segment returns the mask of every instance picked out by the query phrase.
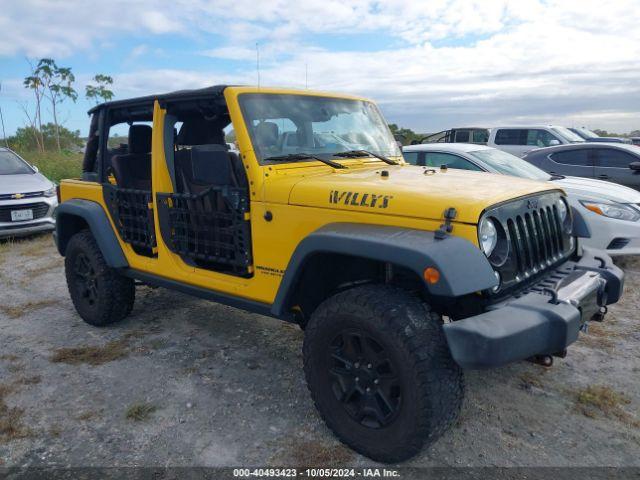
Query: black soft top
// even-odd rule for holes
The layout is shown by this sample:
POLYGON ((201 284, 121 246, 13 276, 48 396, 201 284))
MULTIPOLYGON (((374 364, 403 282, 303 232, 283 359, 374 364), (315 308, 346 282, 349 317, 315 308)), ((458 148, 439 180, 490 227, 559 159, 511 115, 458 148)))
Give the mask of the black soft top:
POLYGON ((147 105, 157 100, 161 102, 170 102, 176 100, 185 100, 205 98, 217 98, 222 97, 227 85, 217 85, 198 89, 181 90, 168 93, 152 95, 146 96, 107 102, 100 104, 90 109, 87 113, 92 114, 104 108, 117 107, 134 107, 140 105, 147 105))

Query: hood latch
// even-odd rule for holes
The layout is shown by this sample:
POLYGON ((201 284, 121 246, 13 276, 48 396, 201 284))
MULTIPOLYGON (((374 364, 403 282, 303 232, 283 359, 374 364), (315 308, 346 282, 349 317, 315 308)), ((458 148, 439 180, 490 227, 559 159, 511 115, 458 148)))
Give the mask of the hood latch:
POLYGON ((453 229, 452 222, 457 216, 457 210, 453 207, 449 207, 444 212, 444 217, 445 221, 435 233, 435 239, 440 240, 446 239, 453 229))

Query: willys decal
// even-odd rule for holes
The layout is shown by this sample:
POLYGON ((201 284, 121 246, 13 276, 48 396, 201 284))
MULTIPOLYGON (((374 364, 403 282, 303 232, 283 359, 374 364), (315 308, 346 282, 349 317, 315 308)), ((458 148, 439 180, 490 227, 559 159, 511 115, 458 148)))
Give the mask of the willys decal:
POLYGON ((387 208, 391 199, 393 199, 392 195, 379 194, 344 191, 332 190, 329 196, 329 202, 333 204, 341 204, 355 206, 374 208, 387 208))

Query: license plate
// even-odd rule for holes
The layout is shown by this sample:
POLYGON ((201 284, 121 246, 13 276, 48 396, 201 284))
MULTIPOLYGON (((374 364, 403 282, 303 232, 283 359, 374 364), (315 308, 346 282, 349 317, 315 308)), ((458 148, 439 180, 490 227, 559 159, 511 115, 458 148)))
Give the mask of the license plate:
POLYGON ((21 210, 15 210, 11 211, 11 220, 14 221, 23 221, 32 220, 33 218, 33 210, 29 209, 25 209, 21 210))

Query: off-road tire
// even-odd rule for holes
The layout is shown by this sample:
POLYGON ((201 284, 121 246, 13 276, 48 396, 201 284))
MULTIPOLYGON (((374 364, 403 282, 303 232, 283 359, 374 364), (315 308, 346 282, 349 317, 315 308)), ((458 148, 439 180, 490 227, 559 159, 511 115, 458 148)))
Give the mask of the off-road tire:
POLYGON ((132 279, 122 276, 114 269, 108 266, 91 232, 86 229, 72 236, 67 246, 65 258, 65 273, 70 296, 77 311, 84 321, 94 326, 106 326, 117 322, 123 319, 132 311, 135 299, 135 285, 132 279), (88 267, 88 272, 96 281, 91 287, 92 293, 88 293, 87 283, 77 270, 86 263, 88 267))
MULTIPOLYGON (((416 455, 422 448, 435 442, 457 419, 464 398, 464 378, 461 368, 453 361, 443 333, 441 316, 433 311, 415 295, 399 288, 382 285, 370 285, 350 289, 327 299, 314 312, 306 328, 303 347, 304 367, 308 387, 315 405, 328 426, 341 441, 356 451, 374 460, 387 463, 404 461, 416 455), (332 338, 345 338, 340 332, 359 331, 383 348, 383 352, 399 365, 399 407, 388 425, 371 428, 356 421, 338 397, 345 392, 336 393, 336 380, 329 371, 334 361, 332 338)), ((368 383, 372 391, 379 387, 368 383)), ((354 363, 347 370, 355 368, 354 363)))

